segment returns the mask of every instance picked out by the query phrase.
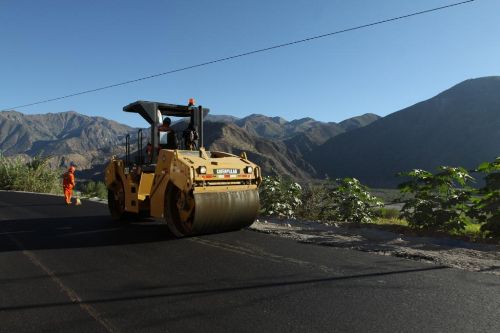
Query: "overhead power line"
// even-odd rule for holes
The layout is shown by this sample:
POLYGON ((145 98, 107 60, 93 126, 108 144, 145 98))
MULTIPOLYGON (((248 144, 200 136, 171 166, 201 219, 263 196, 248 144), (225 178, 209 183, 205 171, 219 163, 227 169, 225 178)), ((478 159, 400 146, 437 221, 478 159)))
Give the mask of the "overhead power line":
POLYGON ((386 23, 400 20, 415 16, 438 11, 474 2, 476 0, 469 0, 460 2, 425 10, 404 15, 378 21, 319 35, 272 46, 217 59, 200 63, 155 74, 135 79, 96 88, 70 94, 58 97, 20 105, 1 110, 4 111, 22 108, 51 102, 77 96, 91 93, 133 83, 150 79, 175 73, 227 61, 234 59, 268 51, 311 41, 344 33, 362 29, 386 23))

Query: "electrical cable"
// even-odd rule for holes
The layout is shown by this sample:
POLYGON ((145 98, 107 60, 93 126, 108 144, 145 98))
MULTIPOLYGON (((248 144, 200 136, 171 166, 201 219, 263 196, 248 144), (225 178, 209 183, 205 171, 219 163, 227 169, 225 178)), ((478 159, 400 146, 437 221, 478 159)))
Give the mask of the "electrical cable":
POLYGON ((180 68, 139 78, 118 83, 74 93, 58 97, 16 106, 1 110, 5 111, 17 109, 51 102, 100 91, 141 81, 150 79, 175 73, 214 64, 227 61, 238 58, 268 51, 280 48, 307 42, 344 33, 362 29, 386 23, 404 19, 415 16, 429 13, 474 2, 476 0, 468 0, 451 4, 395 17, 374 22, 319 35, 281 44, 238 54, 201 63, 180 68))

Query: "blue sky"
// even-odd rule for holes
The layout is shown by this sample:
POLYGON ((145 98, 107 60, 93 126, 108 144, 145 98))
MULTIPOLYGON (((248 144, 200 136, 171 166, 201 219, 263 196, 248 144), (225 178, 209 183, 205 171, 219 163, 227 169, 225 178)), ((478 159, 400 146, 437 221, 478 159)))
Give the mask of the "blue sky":
MULTIPOLYGON (((22 112, 32 114, 73 110, 89 116, 101 116, 134 126, 146 126, 143 120, 121 111, 124 105, 139 99, 184 104, 191 96, 215 113, 242 117, 255 113, 283 117, 288 120, 310 117, 323 121, 338 121, 368 112, 386 115, 431 97, 466 79, 500 74, 500 19, 500 0, 477 0, 466 5, 255 55, 59 101, 18 109, 22 112)), ((240 53, 457 2, 452 0, 298 0, 126 1, 0 0, 0 109, 60 96, 116 83, 240 53)))

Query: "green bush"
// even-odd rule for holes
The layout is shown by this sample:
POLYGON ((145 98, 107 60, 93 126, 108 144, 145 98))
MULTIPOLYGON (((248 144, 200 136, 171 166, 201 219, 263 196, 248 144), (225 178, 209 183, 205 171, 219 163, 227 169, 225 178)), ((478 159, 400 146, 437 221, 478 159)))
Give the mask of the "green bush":
POLYGON ((439 173, 433 174, 425 170, 415 169, 409 172, 401 173, 402 176, 410 177, 410 180, 399 185, 399 189, 404 193, 412 193, 414 197, 405 199, 403 208, 400 215, 407 220, 410 226, 414 228, 447 231, 464 229, 466 224, 469 220, 468 213, 472 190, 467 184, 474 180, 465 169, 460 167, 448 167, 442 166, 439 173))
POLYGON ((375 215, 373 208, 378 207, 382 204, 379 199, 369 193, 367 188, 354 178, 346 178, 326 182, 320 185, 311 185, 305 188, 302 198, 303 203, 298 210, 298 215, 302 218, 326 222, 335 221, 343 222, 344 221, 358 224, 361 223, 370 223, 375 215))
POLYGON ((61 170, 51 168, 48 162, 48 157, 43 158, 40 155, 35 157, 29 162, 24 161, 21 157, 7 157, 0 153, 0 189, 22 191, 46 193, 62 193, 61 170))
POLYGON ((90 181, 82 185, 82 195, 88 197, 97 197, 101 199, 106 199, 108 194, 108 192, 106 186, 103 182, 98 182, 90 181))
POLYGON ((342 179, 337 179, 332 189, 327 192, 327 198, 325 198, 326 205, 322 209, 320 215, 321 220, 325 220, 344 221, 357 224, 364 223, 371 223, 373 218, 375 217, 373 208, 382 206, 382 202, 376 197, 371 194, 366 186, 362 185, 356 178, 344 178, 342 179))
POLYGON ((471 216, 477 218, 484 223, 481 227, 481 231, 485 232, 487 235, 500 237, 500 157, 496 157, 495 161, 482 163, 476 170, 477 171, 486 174, 485 179, 485 186, 478 191, 478 197, 473 198, 473 205, 470 210, 471 216))
POLYGON ((261 209, 263 214, 273 216, 288 218, 295 218, 297 209, 302 203, 300 198, 302 194, 302 187, 297 183, 290 179, 279 176, 265 176, 259 189, 261 202, 261 209))

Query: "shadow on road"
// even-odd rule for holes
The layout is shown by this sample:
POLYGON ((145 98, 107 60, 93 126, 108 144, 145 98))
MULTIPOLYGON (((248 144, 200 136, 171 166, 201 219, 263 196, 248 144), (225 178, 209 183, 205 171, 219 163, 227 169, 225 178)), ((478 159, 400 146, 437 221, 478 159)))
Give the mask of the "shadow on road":
MULTIPOLYGON (((101 299, 90 299, 82 301, 83 304, 97 304, 132 301, 135 302, 142 299, 151 299, 177 297, 200 295, 218 295, 228 293, 235 293, 247 290, 283 288, 287 288, 293 286, 300 286, 329 284, 345 280, 370 278, 384 276, 400 274, 408 274, 429 271, 448 269, 446 266, 433 266, 433 267, 399 270, 342 276, 281 281, 273 281, 256 283, 240 284, 233 286, 214 288, 208 288, 204 287, 179 291, 178 290, 162 293, 137 295, 116 297, 101 299)), ((72 305, 76 303, 68 301, 69 302, 57 302, 41 304, 29 304, 14 306, 1 307, 0 311, 13 311, 37 308, 56 307, 72 305)), ((167 285, 164 289, 170 289, 167 285)), ((175 289, 179 289, 178 285, 175 289)))
POLYGON ((150 221, 144 221, 139 223, 123 224, 114 221, 107 216, 88 216, 52 218, 42 218, 0 221, 0 252, 9 251, 17 251, 21 249, 12 238, 22 245, 24 250, 49 249, 78 248, 106 246, 142 243, 155 242, 175 239, 169 231, 166 225, 161 224, 150 221))
POLYGON ((50 206, 55 207, 53 206, 60 207, 64 207, 67 205, 63 202, 58 202, 60 203, 43 204, 35 203, 25 204, 7 205, 0 205, 0 208, 9 208, 28 207, 45 207, 50 206))

